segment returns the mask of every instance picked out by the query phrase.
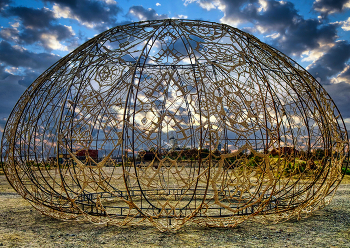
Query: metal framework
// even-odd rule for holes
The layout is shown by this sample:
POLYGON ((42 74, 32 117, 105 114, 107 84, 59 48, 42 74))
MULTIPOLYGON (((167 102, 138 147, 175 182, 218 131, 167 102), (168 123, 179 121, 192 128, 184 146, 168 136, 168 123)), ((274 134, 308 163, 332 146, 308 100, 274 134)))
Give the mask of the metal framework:
POLYGON ((2 163, 8 180, 18 193, 44 214, 61 219, 84 219, 96 223, 133 224, 148 220, 161 231, 177 229, 189 221, 209 226, 234 226, 250 218, 260 221, 280 221, 296 216, 301 217, 329 202, 343 176, 342 168, 349 151, 348 137, 342 117, 329 95, 313 77, 293 60, 249 34, 229 26, 210 22, 183 20, 158 20, 135 23, 116 27, 104 32, 85 43, 53 65, 32 83, 19 100, 8 119, 2 138, 2 163))

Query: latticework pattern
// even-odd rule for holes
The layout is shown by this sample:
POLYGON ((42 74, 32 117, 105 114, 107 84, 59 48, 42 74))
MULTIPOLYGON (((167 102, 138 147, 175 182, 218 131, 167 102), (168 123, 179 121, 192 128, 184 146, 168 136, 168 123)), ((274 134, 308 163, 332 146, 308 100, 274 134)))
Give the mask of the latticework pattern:
POLYGON ((347 133, 343 120, 334 103, 324 89, 310 74, 288 57, 249 34, 229 26, 210 22, 182 20, 161 20, 135 23, 116 27, 104 32, 82 45, 52 66, 37 79, 21 97, 8 119, 2 138, 2 160, 5 173, 12 186, 37 209, 47 215, 62 219, 85 219, 98 223, 131 224, 149 220, 160 230, 178 229, 188 221, 210 226, 234 226, 252 217, 260 221, 279 221, 308 213, 327 204, 343 176, 342 168, 349 149, 347 133))

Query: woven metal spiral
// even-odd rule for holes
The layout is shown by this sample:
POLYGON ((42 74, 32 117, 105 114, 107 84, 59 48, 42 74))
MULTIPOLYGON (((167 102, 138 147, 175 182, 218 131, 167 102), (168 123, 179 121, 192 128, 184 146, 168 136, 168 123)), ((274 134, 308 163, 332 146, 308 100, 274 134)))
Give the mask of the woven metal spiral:
POLYGON ((227 25, 201 21, 179 20, 160 20, 128 24, 110 29, 88 41, 53 65, 31 84, 19 100, 8 119, 2 138, 2 163, 7 178, 16 191, 44 214, 62 219, 83 219, 98 223, 112 223, 118 225, 134 224, 148 220, 162 231, 181 228, 187 221, 209 226, 234 226, 250 218, 260 221, 278 221, 306 214, 327 204, 343 176, 342 167, 349 150, 348 138, 344 122, 333 101, 322 87, 309 73, 288 57, 249 34, 227 25))

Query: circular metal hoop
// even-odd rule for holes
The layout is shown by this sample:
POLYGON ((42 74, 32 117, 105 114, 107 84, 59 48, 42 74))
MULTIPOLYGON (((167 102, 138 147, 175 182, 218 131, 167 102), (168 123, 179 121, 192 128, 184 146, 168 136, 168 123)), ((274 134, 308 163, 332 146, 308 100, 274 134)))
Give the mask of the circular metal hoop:
POLYGON ((67 219, 83 218, 96 223, 110 222, 119 225, 133 224, 147 219, 161 230, 178 229, 188 221, 211 226, 234 226, 251 217, 263 221, 276 221, 306 214, 327 204, 343 176, 342 167, 349 150, 348 138, 344 122, 333 101, 322 87, 309 73, 288 57, 249 34, 226 25, 201 21, 177 20, 160 20, 135 23, 116 27, 104 32, 82 45, 52 66, 31 85, 18 101, 7 122, 2 139, 2 160, 5 173, 12 186, 39 211, 56 218, 67 219))

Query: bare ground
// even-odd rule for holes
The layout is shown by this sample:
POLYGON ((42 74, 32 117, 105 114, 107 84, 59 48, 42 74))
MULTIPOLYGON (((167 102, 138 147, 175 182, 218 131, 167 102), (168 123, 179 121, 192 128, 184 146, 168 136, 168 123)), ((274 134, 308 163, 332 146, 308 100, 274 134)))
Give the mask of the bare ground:
POLYGON ((235 228, 210 228, 200 227, 194 224, 189 224, 175 233, 162 233, 145 222, 145 225, 121 228, 114 226, 97 225, 86 222, 65 222, 42 215, 18 195, 14 191, 8 183, 4 175, 0 175, 0 246, 7 247, 127 247, 350 247, 350 176, 346 176, 339 188, 331 204, 325 208, 316 212, 310 217, 301 221, 293 220, 277 224, 265 225, 254 222, 246 222, 235 228))

